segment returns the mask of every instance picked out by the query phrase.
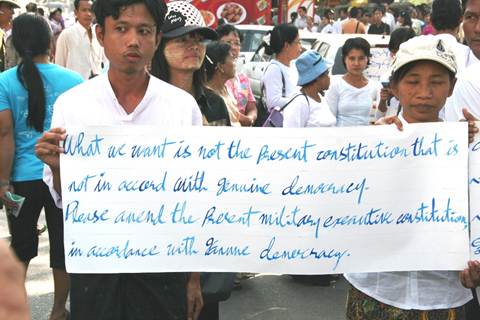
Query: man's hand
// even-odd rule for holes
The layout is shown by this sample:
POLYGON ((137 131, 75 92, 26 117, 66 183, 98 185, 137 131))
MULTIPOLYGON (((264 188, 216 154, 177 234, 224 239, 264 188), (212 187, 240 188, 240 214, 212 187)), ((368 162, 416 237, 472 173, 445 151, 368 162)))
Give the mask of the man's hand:
POLYGON ((190 273, 188 277, 187 288, 187 320, 197 320, 201 311, 203 307, 203 300, 201 291, 200 280, 200 273, 190 273))
POLYGON ((5 242, 0 241, 0 319, 17 320, 25 320, 30 319, 30 316, 27 303, 27 296, 24 284, 24 267, 14 256, 10 249, 5 242))
POLYGON ((6 193, 9 192, 14 193, 14 191, 13 186, 12 186, 9 184, 2 184, 4 183, 0 184, 0 201, 3 202, 6 207, 6 208, 13 209, 17 207, 17 204, 13 201, 9 200, 6 196, 6 193))
POLYGON ((468 123, 468 135, 469 143, 472 143, 474 139, 475 134, 478 133, 479 129, 476 126, 475 121, 478 121, 469 111, 467 108, 463 108, 462 111, 465 119, 468 123))
POLYGON ((399 116, 391 116, 387 117, 383 117, 377 120, 374 124, 377 125, 388 125, 395 124, 397 128, 399 131, 403 131, 403 125, 401 121, 398 117, 399 116))
POLYGON ((462 285, 467 288, 475 288, 479 286, 480 286, 480 262, 478 261, 470 261, 469 260, 468 265, 469 268, 462 271, 459 274, 462 285))
POLYGON ((43 133, 42 137, 38 139, 37 143, 35 147, 35 152, 36 156, 46 164, 49 165, 52 170, 58 170, 60 166, 59 161, 59 154, 64 152, 64 149, 59 145, 60 141, 64 141, 66 137, 66 130, 62 128, 53 128, 48 131, 43 133))

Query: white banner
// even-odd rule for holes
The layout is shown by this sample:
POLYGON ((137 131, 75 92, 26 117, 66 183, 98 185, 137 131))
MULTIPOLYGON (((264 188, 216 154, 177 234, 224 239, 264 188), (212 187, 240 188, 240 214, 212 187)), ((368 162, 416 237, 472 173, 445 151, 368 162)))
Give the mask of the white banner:
POLYGON ((402 133, 392 126, 342 128, 288 129, 198 127, 169 129, 136 126, 69 128, 61 168, 67 271, 75 273, 202 271, 239 271, 299 274, 423 270, 461 270, 469 258, 468 211, 468 152, 466 123, 408 125, 402 133))

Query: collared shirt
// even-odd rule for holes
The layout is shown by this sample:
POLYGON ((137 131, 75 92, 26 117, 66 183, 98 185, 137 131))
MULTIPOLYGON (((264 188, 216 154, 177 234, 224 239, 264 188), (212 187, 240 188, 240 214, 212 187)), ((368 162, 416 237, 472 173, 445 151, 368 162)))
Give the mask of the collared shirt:
MULTIPOLYGON (((430 310, 456 308, 465 304, 472 299, 471 291, 462 286, 459 278, 458 271, 408 271, 406 272, 388 272, 366 273, 357 273, 345 274, 345 278, 357 289, 371 297, 381 302, 401 309, 408 310, 412 309, 419 310, 430 310)), ((401 113, 399 117, 404 126, 408 125, 401 113)))
MULTIPOLYGON (((62 127, 68 131, 71 126, 102 126, 125 125, 147 125, 161 127, 176 127, 198 125, 202 126, 202 116, 195 100, 191 95, 182 90, 150 75, 148 86, 144 96, 133 112, 128 114, 120 104, 112 88, 107 74, 103 74, 68 91, 60 96, 55 103, 52 121, 52 127, 62 127)), ((61 199, 53 188, 52 174, 49 167, 45 165, 44 180, 50 188, 52 195, 56 202, 57 206, 61 207, 61 199)))
POLYGON ((92 34, 92 39, 90 40, 87 29, 84 28, 80 23, 76 22, 74 25, 62 31, 59 36, 56 44, 55 63, 62 66, 80 73, 84 79, 88 79, 93 75, 99 75, 102 71, 102 64, 105 60, 103 50, 97 40, 92 26, 91 30, 92 34))

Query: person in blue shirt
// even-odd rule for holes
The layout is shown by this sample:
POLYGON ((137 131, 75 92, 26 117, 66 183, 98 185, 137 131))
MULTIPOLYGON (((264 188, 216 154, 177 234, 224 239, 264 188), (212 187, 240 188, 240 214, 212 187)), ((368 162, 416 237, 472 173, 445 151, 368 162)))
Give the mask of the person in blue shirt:
POLYGON ((0 199, 9 211, 16 208, 16 204, 8 199, 7 192, 15 193, 26 198, 17 216, 12 214, 7 214, 11 229, 11 246, 18 257, 27 267, 31 259, 37 256, 38 246, 37 224, 40 213, 44 208, 49 231, 50 251, 50 265, 53 270, 54 282, 54 303, 49 320, 68 319, 68 313, 65 308, 69 287, 69 282, 65 267, 63 239, 63 220, 62 211, 56 207, 46 184, 42 181, 43 173, 43 164, 35 155, 34 150, 36 142, 43 132, 50 129, 53 105, 59 95, 82 82, 82 77, 78 74, 48 62, 48 51, 52 35, 47 22, 40 16, 32 14, 22 14, 12 21, 12 43, 23 60, 19 65, 0 74, 0 199))

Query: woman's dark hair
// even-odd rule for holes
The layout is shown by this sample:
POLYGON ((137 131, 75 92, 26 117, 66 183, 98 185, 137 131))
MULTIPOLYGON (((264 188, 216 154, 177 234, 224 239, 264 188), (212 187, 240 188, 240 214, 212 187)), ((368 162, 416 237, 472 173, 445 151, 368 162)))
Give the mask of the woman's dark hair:
MULTIPOLYGON (((162 38, 158 48, 155 53, 152 61, 150 73, 154 76, 170 84, 170 69, 164 53, 166 45, 171 39, 162 38)), ((199 70, 196 70, 193 74, 193 84, 194 88, 203 87, 205 82, 205 64, 202 64, 199 70)))
POLYGON ((409 27, 399 27, 392 32, 390 36, 389 45, 388 43, 388 48, 390 52, 395 53, 398 51, 401 44, 416 36, 416 35, 413 29, 409 27))
POLYGON ((17 71, 17 76, 19 80, 28 92, 28 108, 27 125, 34 128, 38 132, 44 132, 44 123, 46 111, 46 100, 42 77, 38 69, 33 60, 36 56, 48 55, 50 43, 52 37, 49 25, 43 17, 39 15, 28 13, 20 15, 12 21, 12 41, 15 49, 21 58, 17 71))
POLYGON ((275 26, 270 32, 270 45, 265 44, 265 50, 266 54, 270 55, 275 54, 279 54, 283 49, 286 43, 292 44, 298 36, 299 32, 297 27, 291 24, 281 24, 275 26))
POLYGON ((402 26, 407 26, 412 27, 412 22, 410 13, 407 11, 403 11, 398 15, 404 19, 402 26))
MULTIPOLYGON (((418 61, 413 61, 401 67, 395 72, 394 72, 390 78, 390 83, 394 84, 398 83, 407 75, 409 71, 415 67, 418 64, 422 62, 429 61, 429 62, 433 60, 431 60, 416 60, 418 61)), ((442 65, 446 72, 448 72, 449 78, 451 83, 453 82, 456 76, 454 72, 451 71, 442 65)))
POLYGON ((432 4, 432 8, 431 17, 432 26, 437 30, 453 30, 459 27, 461 22, 462 16, 463 15, 461 5, 459 1, 455 0, 434 0, 432 4))
POLYGON ((353 38, 347 39, 342 47, 342 61, 345 67, 346 67, 346 65, 345 61, 347 56, 350 52, 350 51, 355 49, 363 51, 368 60, 369 64, 371 55, 370 50, 370 45, 368 41, 363 38, 359 37, 357 37, 353 38))
POLYGON ((93 5, 93 10, 97 22, 103 29, 105 26, 105 19, 110 16, 114 19, 118 19, 121 13, 124 8, 131 5, 140 3, 145 5, 148 11, 153 18, 156 24, 156 29, 157 33, 159 33, 163 24, 165 16, 167 12, 167 8, 165 2, 162 0, 96 0, 93 5))
POLYGON ((62 14, 62 10, 61 8, 58 8, 54 9, 54 10, 50 12, 49 17, 51 19, 52 19, 54 15, 58 12, 61 14, 62 14))
POLYGON ((219 25, 216 29, 217 35, 218 33, 218 38, 220 39, 225 36, 227 36, 231 33, 235 33, 239 38, 240 42, 243 42, 243 36, 241 32, 231 24, 222 24, 224 25, 219 25))
POLYGON ((217 65, 225 63, 226 59, 230 53, 231 47, 229 44, 215 41, 208 44, 206 50, 206 55, 204 63, 206 68, 206 77, 208 81, 212 79, 217 69, 217 65))

